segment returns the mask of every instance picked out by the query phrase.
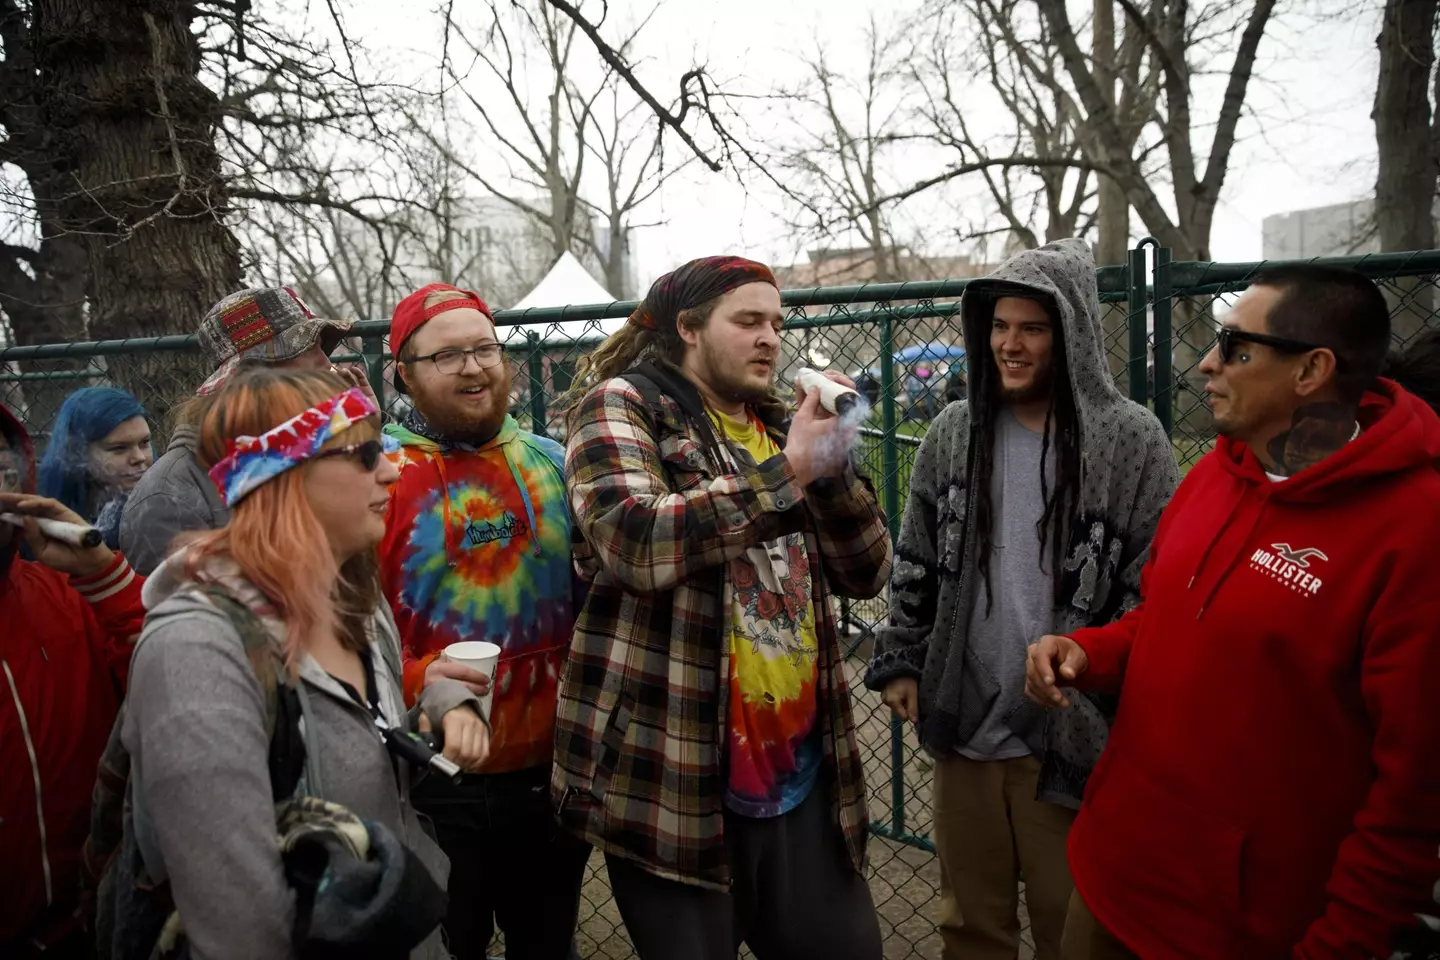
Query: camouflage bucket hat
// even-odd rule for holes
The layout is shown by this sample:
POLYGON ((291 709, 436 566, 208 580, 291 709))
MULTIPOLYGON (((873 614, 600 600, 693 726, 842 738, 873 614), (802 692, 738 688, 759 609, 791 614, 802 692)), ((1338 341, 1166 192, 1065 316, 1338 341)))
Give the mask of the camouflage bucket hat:
POLYGON ((200 348, 215 371, 195 393, 202 396, 218 390, 243 362, 273 363, 287 361, 304 353, 318 343, 328 356, 352 326, 351 322, 317 318, 291 287, 268 288, 248 288, 226 296, 211 308, 201 321, 197 334, 200 348))

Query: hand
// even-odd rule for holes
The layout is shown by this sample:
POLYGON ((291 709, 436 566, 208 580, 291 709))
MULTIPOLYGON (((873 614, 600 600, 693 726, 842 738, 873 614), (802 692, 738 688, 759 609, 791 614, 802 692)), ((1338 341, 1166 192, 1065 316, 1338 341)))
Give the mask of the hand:
POLYGON ((806 394, 791 422, 784 452, 800 485, 804 487, 823 477, 840 475, 844 468, 858 427, 842 428, 840 420, 824 410, 820 403, 819 390, 813 390, 806 394))
MULTIPOLYGON (((824 371, 822 375, 833 382, 838 383, 851 389, 855 389, 855 384, 853 380, 844 374, 833 371, 824 371)), ((817 419, 823 420, 834 418, 835 415, 821 405, 817 412, 817 419)), ((796 401, 797 407, 803 405, 806 396, 797 383, 796 388, 796 401)))
POLYGON ((490 690, 490 677, 483 672, 446 659, 442 657, 433 661, 426 669, 423 686, 428 686, 440 679, 451 679, 459 681, 477 696, 485 696, 490 690))
POLYGON ((918 722, 918 684, 915 678, 901 677, 889 681, 885 686, 883 693, 883 701, 900 719, 914 723, 918 722))
POLYGON ((1088 656, 1080 645, 1066 636, 1046 635, 1028 647, 1025 694, 1034 702, 1045 707, 1069 707, 1072 703, 1057 686, 1055 674, 1059 673, 1060 679, 1074 681, 1088 669, 1088 656))
MULTIPOLYGON (((490 742, 489 726, 484 722, 469 703, 449 710, 442 718, 443 742, 443 755, 469 773, 479 769, 488 757, 490 742)), ((421 733, 430 733, 433 728, 427 715, 422 711, 419 717, 418 728, 421 733)))
POLYGON ((46 537, 40 530, 36 518, 45 518, 88 526, 84 519, 55 499, 20 493, 0 493, 0 512, 21 515, 24 519, 24 534, 35 560, 59 572, 83 577, 98 574, 107 568, 114 560, 114 553, 102 543, 94 548, 84 548, 46 537))
POLYGON ((376 396, 369 380, 367 372, 362 364, 356 363, 332 364, 332 370, 354 386, 358 386, 379 408, 384 409, 376 396))

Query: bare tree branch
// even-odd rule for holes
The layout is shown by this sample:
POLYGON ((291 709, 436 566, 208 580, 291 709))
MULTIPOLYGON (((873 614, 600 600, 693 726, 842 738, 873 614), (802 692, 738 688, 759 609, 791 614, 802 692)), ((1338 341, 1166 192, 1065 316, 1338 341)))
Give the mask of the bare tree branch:
MULTIPOLYGON (((664 106, 636 77, 633 70, 623 57, 600 36, 597 24, 591 22, 581 14, 577 6, 565 0, 543 0, 571 19, 587 37, 604 60, 650 108, 665 126, 669 127, 694 154, 697 158, 713 171, 720 172, 724 166, 709 156, 684 127, 684 121, 690 109, 703 101, 705 71, 701 68, 695 68, 682 75, 679 85, 680 111, 673 112, 664 106), (691 99, 690 88, 692 81, 700 86, 702 101, 691 99)), ((717 123, 711 114, 712 123, 717 123)))

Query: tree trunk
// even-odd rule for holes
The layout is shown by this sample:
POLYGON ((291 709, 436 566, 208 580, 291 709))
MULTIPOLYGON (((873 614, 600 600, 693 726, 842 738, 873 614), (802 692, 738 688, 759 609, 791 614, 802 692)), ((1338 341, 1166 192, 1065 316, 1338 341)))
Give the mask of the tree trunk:
MULTIPOLYGON (((213 134, 219 108, 215 95, 198 80, 199 51, 189 25, 194 7, 179 0, 35 0, 37 61, 44 83, 41 113, 53 137, 52 165, 72 185, 56 204, 58 227, 82 238, 89 260, 90 335, 97 339, 141 337, 192 332, 206 309, 241 282, 239 247, 224 221, 228 208, 213 134)), ((157 416, 194 389, 207 372, 197 354, 147 352, 111 358, 110 378, 128 388, 157 416)))
MULTIPOLYGON (((70 236, 44 238, 31 264, 34 278, 7 263, 0 267, 0 309, 7 317, 15 345, 74 342, 85 339, 85 308, 86 253, 84 247, 70 236)), ((75 360, 32 360, 19 365, 19 374, 42 378, 0 383, 0 400, 23 420, 38 442, 42 443, 67 395, 89 382, 76 372, 87 370, 100 373, 94 358, 75 360)))
MULTIPOLYGON (((1098 193, 1097 214, 1098 238, 1094 250, 1097 266, 1127 263, 1129 235, 1129 203, 1123 186, 1104 174, 1098 174, 1098 193)), ((1092 41, 1096 80, 1105 101, 1112 110, 1116 108, 1116 54, 1114 0, 1094 0, 1092 41)), ((1126 344, 1125 317, 1121 311, 1109 310, 1104 313, 1104 331, 1107 345, 1126 344)), ((1118 377, 1126 372, 1125 350, 1109 348, 1107 355, 1112 376, 1118 377)))
MULTIPOLYGON (((1100 174, 1098 188, 1098 242, 1095 249, 1097 265, 1125 264, 1129 242, 1128 221, 1129 206, 1124 187, 1108 177, 1100 174)), ((1114 0, 1094 0, 1093 49, 1096 79, 1104 99, 1113 111, 1116 106, 1116 66, 1114 0)))
POLYGON ((629 288, 629 231, 621 217, 611 216, 609 224, 608 247, 604 263, 607 291, 614 297, 620 300, 629 299, 632 294, 629 288))
MULTIPOLYGON (((1378 152, 1375 217, 1382 252, 1430 249, 1435 246, 1434 206, 1439 168, 1431 148, 1431 75, 1435 58, 1431 39, 1437 15, 1437 0, 1386 0, 1381 30, 1377 42, 1381 61, 1372 117, 1375 123, 1378 152)), ((1403 341, 1415 335, 1430 319, 1434 303, 1426 282, 1402 281, 1387 290, 1392 306, 1392 332, 1403 341)))

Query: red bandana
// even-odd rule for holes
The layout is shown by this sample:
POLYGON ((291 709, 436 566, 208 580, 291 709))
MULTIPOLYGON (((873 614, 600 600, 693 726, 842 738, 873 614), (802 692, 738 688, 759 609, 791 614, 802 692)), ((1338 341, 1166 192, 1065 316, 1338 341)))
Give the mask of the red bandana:
POLYGON ((779 287, 772 272, 766 265, 745 258, 730 256, 715 256, 692 260, 656 280, 643 300, 629 318, 630 323, 648 330, 655 330, 659 325, 673 326, 680 311, 697 306, 740 286, 755 282, 764 282, 779 287))

